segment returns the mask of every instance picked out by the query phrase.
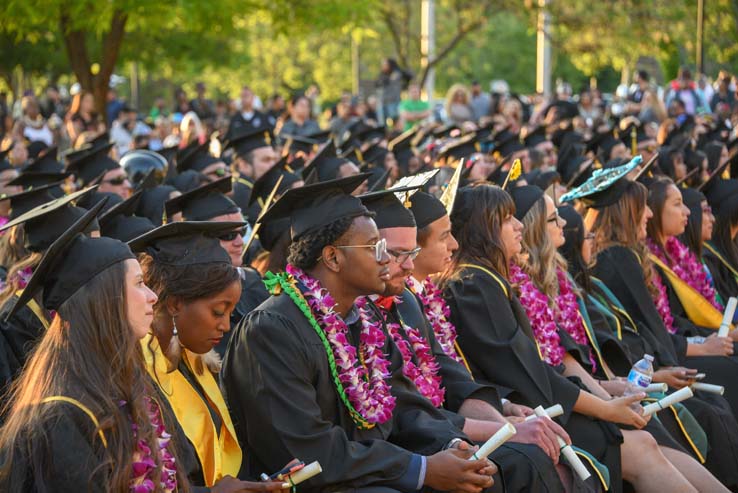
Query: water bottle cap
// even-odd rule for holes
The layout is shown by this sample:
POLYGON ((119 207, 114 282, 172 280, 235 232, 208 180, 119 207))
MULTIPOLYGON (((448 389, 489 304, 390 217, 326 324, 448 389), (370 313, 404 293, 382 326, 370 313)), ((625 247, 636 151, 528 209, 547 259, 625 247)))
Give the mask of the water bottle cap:
POLYGON ((645 353, 644 358, 650 362, 653 362, 654 358, 652 355, 646 354, 645 353))

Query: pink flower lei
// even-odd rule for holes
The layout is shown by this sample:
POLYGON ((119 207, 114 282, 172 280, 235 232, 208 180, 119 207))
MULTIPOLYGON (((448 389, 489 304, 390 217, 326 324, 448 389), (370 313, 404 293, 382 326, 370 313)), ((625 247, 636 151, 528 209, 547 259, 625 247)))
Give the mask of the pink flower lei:
POLYGON ((158 478, 159 486, 164 492, 174 492, 177 488, 176 468, 175 459, 167 448, 172 437, 166 432, 158 405, 147 396, 145 402, 149 419, 156 432, 157 438, 157 451, 162 467, 161 471, 157 474, 156 462, 149 444, 144 439, 138 439, 138 427, 135 423, 131 424, 136 447, 133 458, 130 492, 134 493, 149 493, 157 490, 157 486, 155 482, 158 478))
POLYGON ((671 313, 671 309, 668 298, 667 290, 663 282, 659 273, 654 269, 651 281, 652 281, 658 293, 658 294, 653 300, 659 314, 667 330, 670 334, 674 334, 677 330, 674 326, 674 319, 671 313))
POLYGON ((548 299, 534 284, 520 266, 514 263, 510 263, 510 282, 518 287, 520 292, 520 301, 530 321, 533 332, 544 360, 550 365, 557 366, 563 363, 565 351, 561 343, 556 324, 556 318, 552 308, 548 304, 548 299))
MULTIPOLYGON (((388 313, 380 308, 384 316, 388 332, 401 353, 403 360, 403 374, 414 383, 418 391, 436 407, 440 407, 443 403, 445 396, 445 390, 442 386, 442 381, 438 374, 439 366, 435 360, 428 342, 422 335, 418 329, 407 325, 400 318, 400 323, 396 323, 389 320, 388 313), (404 330, 407 340, 402 334, 404 330), (414 355, 417 365, 412 359, 414 355)), ((401 300, 395 297, 394 304, 401 303, 401 300)))
POLYGON ((589 352, 589 358, 593 373, 597 367, 590 342, 587 336, 583 320, 579 308, 577 298, 566 272, 557 267, 557 275, 559 290, 555 305, 556 309, 554 310, 557 324, 567 332, 574 339, 577 344, 588 348, 589 352))
POLYGON ((307 288, 303 294, 313 315, 330 343, 338 373, 338 378, 353 408, 369 423, 384 423, 391 419, 395 401, 386 380, 390 377, 389 368, 390 364, 383 352, 386 340, 380 321, 375 321, 366 306, 366 300, 357 300, 356 306, 359 312, 362 327, 360 337, 361 361, 357 358, 358 350, 348 341, 348 328, 343 320, 335 311, 336 304, 331 295, 323 288, 318 280, 310 277, 300 269, 288 264, 286 271, 307 288))
POLYGON ((648 248, 654 255, 671 268, 678 277, 699 293, 713 306, 722 313, 724 308, 716 299, 716 293, 709 281, 706 273, 701 263, 693 252, 675 237, 670 237, 665 244, 664 249, 660 248, 650 237, 647 241, 648 248))
POLYGON ((412 276, 408 276, 407 283, 411 291, 419 297, 423 306, 424 313, 432 326, 436 339, 446 355, 458 362, 464 364, 462 359, 455 349, 457 334, 455 326, 449 320, 451 315, 449 306, 443 298, 441 291, 432 281, 430 277, 426 278, 422 283, 412 276))

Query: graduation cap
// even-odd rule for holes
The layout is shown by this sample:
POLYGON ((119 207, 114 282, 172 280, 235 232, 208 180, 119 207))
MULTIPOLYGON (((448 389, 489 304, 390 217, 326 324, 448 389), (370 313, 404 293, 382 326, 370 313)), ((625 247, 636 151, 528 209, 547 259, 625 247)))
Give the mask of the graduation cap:
POLYGON ((376 214, 374 220, 378 229, 394 228, 399 227, 416 227, 415 219, 413 214, 396 195, 398 192, 406 192, 420 188, 418 185, 413 187, 404 187, 397 189, 386 190, 368 193, 359 196, 362 202, 367 209, 376 214))
POLYGON ((30 159, 35 159, 43 153, 48 147, 45 142, 41 141, 31 141, 27 147, 27 153, 30 159))
POLYGON ((539 187, 532 185, 523 185, 525 186, 514 187, 507 191, 512 198, 515 204, 516 210, 514 215, 518 220, 522 221, 528 211, 532 208, 534 204, 544 196, 544 191, 539 187))
POLYGON ((445 206, 447 213, 450 214, 453 207, 458 188, 462 179, 462 174, 465 170, 464 161, 462 160, 458 165, 452 176, 446 186, 440 199, 441 203, 445 206))
POLYGON ((155 152, 161 155, 166 160, 170 167, 174 164, 178 149, 178 145, 174 145, 169 147, 163 148, 156 151, 155 152))
POLYGON ((193 170, 199 172, 201 172, 209 166, 216 163, 222 162, 222 159, 212 156, 209 152, 210 141, 206 141, 177 160, 177 171, 180 173, 186 170, 193 170))
POLYGON ((718 182, 723 181, 722 178, 723 173, 730 164, 730 160, 717 167, 709 174, 707 179, 697 187, 697 190, 701 191, 707 195, 710 188, 718 182))
POLYGON ((56 160, 57 147, 50 147, 47 152, 35 159, 31 161, 21 169, 22 172, 40 173, 52 173, 56 174, 64 172, 64 166, 56 160))
POLYGON ((575 131, 574 126, 570 120, 566 125, 560 125, 552 132, 550 140, 557 149, 561 149, 565 143, 572 143, 575 141, 581 142, 583 138, 579 133, 575 131))
POLYGON ((437 156, 437 160, 445 158, 447 161, 454 162, 460 159, 465 159, 481 151, 479 142, 475 133, 470 134, 465 136, 452 142, 441 148, 437 156))
POLYGON ((715 212, 715 216, 727 218, 731 217, 738 206, 738 180, 734 179, 720 179, 713 182, 703 191, 709 204, 715 212))
POLYGON ((315 151, 318 146, 319 142, 313 139, 299 136, 284 135, 280 136, 286 141, 283 147, 283 154, 292 155, 301 152, 308 155, 315 151))
POLYGON ((209 178, 196 170, 186 170, 169 181, 169 184, 181 192, 186 193, 210 182, 209 178))
POLYGON ((526 182, 532 185, 534 185, 544 190, 548 189, 552 184, 561 182, 561 176, 556 170, 542 171, 541 169, 537 169, 525 175, 526 182))
POLYGON ((90 228, 102 204, 88 211, 61 233, 55 241, 49 246, 25 288, 8 314, 6 320, 40 293, 44 308, 55 311, 81 288, 103 271, 115 264, 135 257, 126 244, 111 238, 91 238, 82 233, 90 228))
POLYGON ((250 152, 256 149, 264 147, 271 147, 271 143, 273 139, 270 130, 261 128, 263 129, 252 130, 238 134, 230 138, 226 147, 233 148, 237 156, 243 157, 250 152))
POLYGON ((98 147, 94 147, 84 154, 75 159, 68 162, 67 171, 72 173, 86 186, 98 177, 109 171, 122 168, 119 163, 109 157, 108 153, 114 144, 110 143, 98 147))
POLYGON ((303 181, 302 178, 290 172, 285 169, 287 158, 286 156, 275 163, 270 169, 254 182, 248 205, 251 206, 258 200, 263 204, 278 181, 281 177, 280 187, 276 190, 279 195, 293 186, 297 182, 303 181))
POLYGON ((593 175, 585 183, 563 195, 560 199, 561 204, 576 199, 582 200, 586 204, 596 209, 600 209, 613 204, 619 201, 628 186, 628 182, 625 178, 629 173, 638 167, 642 161, 641 155, 635 157, 628 163, 620 167, 607 169, 603 168, 594 171, 593 175))
MULTIPOLYGON (((79 207, 72 206, 71 203, 92 192, 95 187, 91 187, 57 199, 54 199, 37 206, 19 215, 1 227, 0 232, 24 223, 25 242, 23 246, 30 251, 37 252, 45 250, 76 221, 87 211, 79 207)), ((95 229, 99 229, 97 223, 91 221, 95 229)))
POLYGON ((365 150, 362 154, 363 162, 367 164, 373 164, 377 165, 382 166, 386 156, 390 151, 386 148, 382 146, 378 144, 374 144, 365 150))
POLYGON ((48 173, 40 172, 36 173, 32 172, 25 172, 20 174, 15 178, 7 183, 8 186, 19 186, 25 190, 51 184, 55 184, 66 179, 71 173, 67 172, 61 173, 48 173))
POLYGON ((111 140, 110 135, 108 131, 105 131, 100 134, 88 142, 94 148, 101 148, 105 147, 109 144, 111 140))
POLYGON ((447 208, 439 199, 432 195, 423 191, 419 191, 412 195, 410 210, 413 214, 418 229, 424 228, 441 218, 447 215, 447 208))
POLYGON ((383 125, 379 126, 367 126, 356 134, 356 138, 362 143, 369 142, 373 142, 377 140, 382 140, 386 138, 386 134, 387 128, 383 125))
POLYGON ((117 239, 125 242, 142 235, 156 227, 151 221, 144 217, 137 217, 134 215, 144 191, 138 191, 126 200, 110 208, 98 218, 100 226, 101 235, 117 239))
POLYGON ((34 188, 11 195, 0 198, 0 201, 10 200, 10 212, 9 219, 12 220, 34 208, 41 205, 54 200, 55 196, 50 193, 50 189, 57 187, 62 183, 55 183, 34 188))
POLYGON ((368 192, 372 192, 379 191, 385 188, 390 174, 390 170, 385 170, 379 167, 365 168, 360 171, 370 173, 371 175, 367 181, 368 192))
POLYGON ((546 132, 546 126, 540 125, 528 131, 523 139, 526 148, 533 148, 539 144, 547 141, 546 132))
POLYGON ((315 184, 289 190, 274 204, 267 211, 262 218, 263 223, 289 217, 291 230, 291 237, 293 241, 307 233, 321 228, 343 218, 351 218, 365 215, 369 212, 359 199, 349 195, 368 178, 368 174, 360 174, 348 177, 315 184))
POLYGON ((245 226, 245 222, 193 221, 184 221, 166 224, 150 231, 128 242, 131 250, 137 253, 145 252, 153 258, 156 263, 167 265, 182 266, 218 263, 231 264, 230 256, 221 245, 217 237, 245 226))
POLYGON ((432 129, 431 133, 435 138, 439 139, 451 137, 454 132, 461 129, 457 125, 453 123, 448 124, 442 125, 432 129))
POLYGON ((324 181, 336 179, 340 171, 340 167, 348 161, 345 159, 337 157, 335 145, 333 141, 329 141, 322 146, 311 160, 307 162, 301 173, 304 178, 315 168, 319 180, 324 181))
POLYGON ((494 149, 502 158, 508 158, 515 153, 525 149, 525 147, 521 142, 518 134, 508 131, 502 131, 495 138, 495 145, 494 149))
POLYGON ((259 242, 264 250, 268 251, 272 251, 278 242, 284 235, 289 233, 290 229, 290 218, 282 218, 277 220, 257 223, 261 225, 260 229, 258 233, 259 237, 259 242))
POLYGON ((339 157, 346 159, 352 162, 358 166, 362 165, 364 161, 363 160, 363 154, 360 149, 356 146, 352 146, 340 153, 339 157))
POLYGON ((85 195, 79 199, 77 205, 83 208, 88 209, 92 208, 98 203, 104 201, 104 205, 101 211, 104 212, 110 208, 124 201, 118 194, 110 192, 100 192, 96 190, 91 193, 85 195))
POLYGON ((164 210, 165 204, 170 198, 171 194, 178 189, 167 185, 160 185, 150 188, 141 189, 141 194, 137 207, 135 211, 135 215, 148 219, 154 226, 158 226, 162 224, 164 219, 164 210))
POLYGON ((619 139, 615 137, 613 129, 608 131, 595 134, 587 144, 587 150, 590 150, 600 157, 603 162, 609 160, 611 151, 618 145, 622 143, 619 139))
POLYGON ((323 143, 331 139, 331 130, 320 130, 322 131, 315 132, 307 135, 306 137, 315 141, 319 143, 323 143))
POLYGON ((232 185, 231 177, 225 177, 171 199, 164 204, 167 217, 171 217, 180 211, 186 221, 205 221, 218 216, 235 213, 240 213, 238 206, 229 198, 224 195, 231 191, 232 185))

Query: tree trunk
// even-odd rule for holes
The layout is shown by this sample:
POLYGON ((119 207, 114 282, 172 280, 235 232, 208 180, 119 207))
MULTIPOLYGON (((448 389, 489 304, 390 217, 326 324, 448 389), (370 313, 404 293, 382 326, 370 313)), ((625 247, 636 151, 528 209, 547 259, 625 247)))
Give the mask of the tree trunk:
POLYGON ((98 74, 93 74, 91 70, 91 62, 87 47, 87 32, 70 28, 70 19, 63 11, 60 17, 60 27, 69 61, 76 76, 83 90, 91 92, 94 97, 96 110, 103 120, 107 123, 106 107, 107 91, 110 79, 116 64, 125 31, 125 25, 127 21, 127 15, 120 10, 116 10, 113 14, 109 30, 103 36, 102 43, 100 68, 98 74))

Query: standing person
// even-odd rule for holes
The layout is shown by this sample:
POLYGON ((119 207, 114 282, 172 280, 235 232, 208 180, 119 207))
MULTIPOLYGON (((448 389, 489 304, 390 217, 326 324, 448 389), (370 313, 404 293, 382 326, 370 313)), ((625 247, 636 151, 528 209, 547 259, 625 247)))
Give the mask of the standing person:
POLYGON ((284 123, 279 131, 280 137, 285 138, 289 136, 298 137, 303 137, 322 132, 317 122, 311 118, 310 101, 304 94, 297 94, 291 100, 288 109, 289 118, 284 123))
POLYGON ((235 136, 254 131, 274 128, 277 119, 270 115, 266 115, 254 107, 255 97, 253 92, 249 86, 243 86, 240 93, 240 108, 231 118, 228 129, 227 135, 231 138, 235 136))
POLYGON ((215 117, 215 106, 214 102, 206 97, 206 85, 202 82, 198 82, 196 85, 196 97, 190 101, 190 109, 195 112, 202 121, 208 121, 215 117))
POLYGON ((403 125, 403 131, 408 131, 431 116, 430 105, 427 101, 422 101, 420 86, 414 82, 408 85, 407 95, 407 99, 403 99, 399 105, 399 116, 403 125))
POLYGON ((401 92, 406 83, 410 78, 406 72, 398 65, 397 61, 391 58, 386 58, 382 61, 380 74, 377 81, 378 95, 382 112, 381 117, 383 124, 389 120, 392 122, 388 126, 392 127, 397 120, 398 116, 398 109, 401 98, 401 92))
POLYGON ((724 105, 732 111, 734 109, 736 102, 735 91, 731 91, 731 78, 730 74, 724 71, 720 71, 717 83, 717 89, 712 96, 709 102, 710 108, 713 113, 718 113, 720 109, 718 105, 724 105))
POLYGON ((21 102, 21 106, 23 114, 21 119, 16 124, 16 129, 17 135, 21 136, 29 142, 43 142, 48 148, 54 144, 54 137, 48 125, 46 120, 40 112, 40 108, 38 102, 34 96, 24 96, 21 102))
POLYGON ((16 306, 20 307, 42 293, 44 308, 57 312, 54 320, 13 388, 10 407, 6 409, 6 421, 0 434, 0 482, 4 491, 129 491, 133 486, 140 491, 188 491, 187 481, 177 469, 173 444, 164 426, 166 419, 145 374, 139 340, 146 334, 153 319, 153 307, 157 296, 143 284, 141 268, 130 250, 124 243, 108 238, 89 238, 80 234, 98 211, 92 209, 49 248, 16 306))
POLYGON ((86 91, 81 91, 73 97, 71 105, 65 117, 65 127, 71 143, 74 148, 80 135, 86 132, 100 132, 104 130, 104 125, 95 111, 95 104, 93 94, 86 91))
POLYGON ((356 298, 383 290, 388 279, 387 252, 369 212, 356 197, 349 195, 367 176, 363 175, 290 190, 278 200, 264 219, 290 218, 292 242, 286 274, 268 278, 276 294, 247 316, 236 329, 224 361, 221 379, 240 442, 246 446, 249 471, 273 471, 295 456, 307 463, 318 460, 324 471, 307 483, 306 491, 353 489, 360 491, 415 491, 424 486, 443 491, 462 489, 474 491, 491 486, 495 468, 488 460, 466 461, 470 454, 463 436, 426 401, 417 397, 413 385, 398 372, 390 373, 392 365, 401 364, 393 346, 386 340, 380 324, 356 298))
POLYGON ((470 105, 470 95, 468 89, 462 84, 453 84, 447 93, 445 104, 446 122, 455 124, 459 126, 466 122, 474 120, 474 116, 473 111, 470 105))
POLYGON ((665 104, 669 108, 674 100, 679 100, 684 104, 685 112, 690 115, 695 115, 699 109, 705 106, 697 91, 697 86, 691 75, 691 70, 686 67, 681 67, 678 72, 677 78, 670 83, 669 89, 665 97, 665 104))
POLYGON ((472 108, 474 119, 477 123, 481 118, 491 114, 491 99, 488 93, 482 91, 480 83, 476 80, 471 83, 471 100, 470 104, 472 108))

